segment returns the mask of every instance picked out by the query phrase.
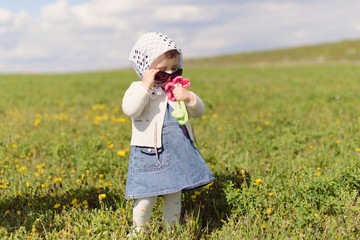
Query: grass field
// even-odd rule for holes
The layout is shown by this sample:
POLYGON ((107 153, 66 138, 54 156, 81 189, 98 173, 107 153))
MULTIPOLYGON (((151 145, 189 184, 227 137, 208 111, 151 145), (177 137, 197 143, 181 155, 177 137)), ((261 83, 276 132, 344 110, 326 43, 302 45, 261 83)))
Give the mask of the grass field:
MULTIPOLYGON (((214 183, 203 188, 183 195, 182 225, 172 234, 162 231, 162 208, 160 199, 154 209, 147 239, 360 239, 360 70, 358 66, 342 65, 327 66, 190 68, 184 70, 184 76, 192 80, 191 89, 202 98, 206 106, 206 116, 193 120, 199 143, 198 147, 217 179, 214 183)), ((132 201, 125 201, 124 194, 131 135, 131 121, 122 113, 121 103, 124 92, 137 75, 131 70, 82 74, 44 75, 0 75, 0 238, 25 239, 124 239, 131 228, 132 220, 132 201)))

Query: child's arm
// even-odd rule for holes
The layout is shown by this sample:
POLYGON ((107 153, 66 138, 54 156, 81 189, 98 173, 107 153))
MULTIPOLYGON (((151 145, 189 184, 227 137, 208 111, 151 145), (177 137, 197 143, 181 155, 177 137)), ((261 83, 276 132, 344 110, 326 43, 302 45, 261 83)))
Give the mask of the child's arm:
POLYGON ((128 116, 131 117, 136 117, 140 116, 142 112, 144 107, 149 100, 149 95, 148 93, 143 86, 141 81, 137 82, 133 82, 129 88, 127 90, 123 98, 122 105, 123 112, 128 116))
POLYGON ((194 101, 188 102, 186 102, 186 106, 188 113, 189 116, 192 117, 201 117, 205 112, 205 106, 203 102, 200 97, 199 97, 194 93, 190 91, 189 91, 193 96, 194 101))
POLYGON ((187 111, 189 116, 192 117, 201 117, 205 112, 205 107, 203 102, 202 101, 196 94, 181 87, 178 87, 174 88, 173 93, 177 101, 183 100, 186 104, 187 111))
POLYGON ((132 117, 136 117, 140 116, 143 110, 146 103, 148 103, 149 99, 149 93, 150 89, 154 84, 154 80, 156 73, 160 70, 156 69, 151 69, 147 71, 144 74, 142 81, 132 83, 128 90, 126 91, 124 96, 122 105, 123 111, 127 116, 132 117))

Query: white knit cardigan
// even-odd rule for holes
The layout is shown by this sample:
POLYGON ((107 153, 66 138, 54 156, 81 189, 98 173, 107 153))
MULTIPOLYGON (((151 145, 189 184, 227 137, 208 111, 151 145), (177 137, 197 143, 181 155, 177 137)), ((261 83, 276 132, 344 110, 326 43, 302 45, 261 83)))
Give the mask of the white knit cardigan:
MULTIPOLYGON (((158 148, 162 146, 161 139, 162 129, 167 103, 169 103, 173 108, 178 102, 169 100, 165 93, 154 98, 151 98, 149 93, 145 89, 142 84, 142 81, 137 81, 132 83, 125 93, 122 103, 123 112, 128 116, 132 118, 132 132, 131 145, 141 146, 156 147, 158 148)), ((205 112, 205 106, 201 99, 195 94, 192 91, 195 101, 188 104, 186 106, 189 117, 201 117, 205 112)), ((185 125, 192 141, 195 141, 195 136, 190 121, 185 125)))

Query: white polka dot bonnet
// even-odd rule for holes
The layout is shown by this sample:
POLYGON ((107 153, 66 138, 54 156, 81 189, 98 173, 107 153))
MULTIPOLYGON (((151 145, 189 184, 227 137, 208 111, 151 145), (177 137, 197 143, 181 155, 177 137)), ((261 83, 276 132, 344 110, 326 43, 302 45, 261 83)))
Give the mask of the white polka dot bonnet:
POLYGON ((182 66, 182 54, 181 50, 174 42, 174 41, 164 34, 156 32, 147 33, 140 37, 133 47, 130 54, 129 59, 132 63, 134 68, 141 80, 145 71, 147 71, 154 60, 164 53, 171 50, 177 50, 179 53, 179 68, 183 67, 182 66))

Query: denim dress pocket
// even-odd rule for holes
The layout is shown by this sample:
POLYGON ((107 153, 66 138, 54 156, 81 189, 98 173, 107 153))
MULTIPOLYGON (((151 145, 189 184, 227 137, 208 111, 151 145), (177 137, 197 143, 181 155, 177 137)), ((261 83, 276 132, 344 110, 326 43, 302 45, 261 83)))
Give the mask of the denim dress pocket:
POLYGON ((134 159, 134 163, 133 168, 134 172, 144 172, 159 171, 169 166, 170 165, 169 161, 169 157, 168 154, 164 154, 163 151, 163 147, 157 148, 157 156, 156 153, 155 148, 148 147, 144 147, 136 146, 135 148, 134 159))

